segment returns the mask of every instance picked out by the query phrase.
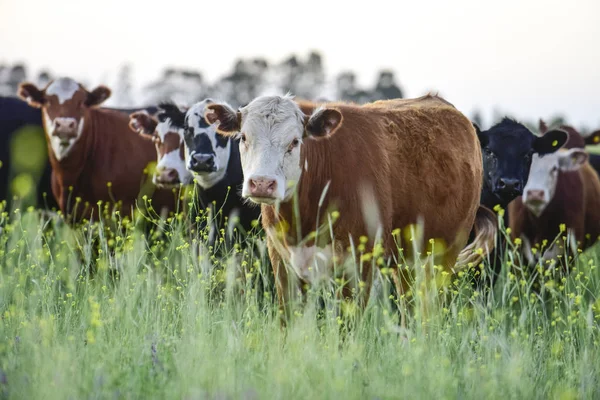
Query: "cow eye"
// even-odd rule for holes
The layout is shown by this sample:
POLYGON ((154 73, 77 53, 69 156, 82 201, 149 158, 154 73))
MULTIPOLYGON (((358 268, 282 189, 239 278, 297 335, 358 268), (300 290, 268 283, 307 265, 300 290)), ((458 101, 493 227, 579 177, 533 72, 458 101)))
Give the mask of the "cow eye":
POLYGON ((299 142, 299 139, 295 138, 290 144, 288 147, 288 152, 291 152, 294 148, 298 146, 299 142))
POLYGON ((246 143, 246 135, 243 133, 242 133, 240 138, 241 142, 246 143))

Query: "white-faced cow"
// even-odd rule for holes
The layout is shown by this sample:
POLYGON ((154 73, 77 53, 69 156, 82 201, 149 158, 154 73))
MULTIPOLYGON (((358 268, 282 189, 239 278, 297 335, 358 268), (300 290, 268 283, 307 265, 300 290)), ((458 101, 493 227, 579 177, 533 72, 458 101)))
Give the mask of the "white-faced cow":
POLYGON ((168 118, 163 110, 153 116, 145 111, 141 111, 130 114, 130 126, 132 130, 148 137, 155 143, 157 158, 157 162, 153 178, 153 183, 162 188, 171 188, 192 183, 193 179, 192 175, 186 168, 185 158, 184 154, 185 150, 183 129, 174 125, 169 117, 168 118))
POLYGON ((529 178, 522 197, 517 198, 509 206, 509 215, 512 238, 522 238, 524 255, 528 264, 535 264, 540 258, 544 267, 548 261, 561 254, 565 257, 561 263, 564 267, 569 257, 577 255, 578 249, 585 249, 597 241, 600 234, 600 181, 597 174, 588 162, 588 155, 583 148, 574 147, 569 149, 562 149, 554 153, 542 156, 534 155, 529 178), (559 235, 567 236, 571 239, 566 244, 559 235), (561 235, 561 224, 565 229, 561 235))
POLYGON ((253 221, 260 217, 260 207, 245 203, 240 196, 239 190, 243 182, 243 178, 238 145, 236 141, 218 134, 215 125, 207 123, 204 117, 204 111, 207 104, 213 103, 212 99, 206 99, 193 105, 185 112, 174 104, 164 103, 160 105, 165 117, 173 124, 182 130, 185 146, 184 155, 187 169, 191 172, 198 187, 198 201, 203 209, 210 208, 216 223, 215 227, 222 228, 225 217, 230 218, 237 216, 239 226, 246 232, 251 230, 253 221), (221 215, 217 215, 218 210, 221 215))
MULTIPOLYGON (((218 131, 225 135, 238 135, 244 179, 242 196, 262 207, 262 224, 265 229, 280 305, 287 310, 290 298, 316 280, 332 278, 334 264, 348 256, 346 249, 362 237, 367 239, 365 250, 378 252, 378 243, 387 258, 397 251, 392 232, 397 228, 404 229, 424 218, 424 238, 446 244, 436 258, 436 264, 449 270, 453 267, 474 223, 481 191, 482 169, 481 151, 474 128, 466 117, 443 99, 429 95, 416 99, 381 101, 363 106, 340 103, 315 104, 297 101, 287 96, 260 96, 238 111, 225 104, 209 104, 204 115, 209 123, 218 123, 218 131), (331 221, 331 230, 320 226, 331 221), (332 209, 339 212, 339 218, 335 219, 332 209), (310 236, 319 229, 321 234, 310 236)), ((361 307, 368 300, 373 270, 368 262, 354 278, 344 275, 359 285, 354 287, 361 307)), ((343 296, 350 297, 352 287, 345 285, 343 296)), ((410 260, 410 244, 404 248, 410 260)))
POLYGON ((151 140, 132 133, 128 125, 129 121, 128 115, 122 112, 97 107, 110 96, 110 90, 104 86, 100 86, 90 92, 71 78, 62 78, 51 81, 43 90, 30 83, 20 83, 18 94, 33 107, 41 108, 44 129, 47 137, 49 156, 53 171, 52 176, 52 190, 62 212, 72 222, 98 215, 96 203, 100 201, 120 204, 120 212, 130 214, 141 194, 143 188, 153 200, 153 206, 158 212, 164 207, 174 210, 175 200, 171 192, 157 189, 150 183, 150 187, 143 186, 145 178, 144 170, 156 157, 154 146, 151 140))

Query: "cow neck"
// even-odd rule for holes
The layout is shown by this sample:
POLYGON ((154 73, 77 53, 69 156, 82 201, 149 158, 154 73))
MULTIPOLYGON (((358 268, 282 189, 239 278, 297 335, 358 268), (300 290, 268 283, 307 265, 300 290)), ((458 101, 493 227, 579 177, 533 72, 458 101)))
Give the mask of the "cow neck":
POLYGON ((481 195, 480 199, 480 203, 488 208, 493 210, 497 204, 505 210, 510 202, 505 201, 493 193, 492 189, 484 178, 483 182, 481 195))
POLYGON ((216 201, 217 205, 223 204, 223 202, 227 199, 229 203, 231 196, 237 195, 237 186, 242 183, 240 178, 238 183, 231 177, 235 177, 235 167, 237 163, 239 169, 241 169, 239 154, 239 150, 234 152, 233 142, 230 147, 229 160, 226 171, 222 178, 214 185, 208 188, 204 188, 198 185, 202 198, 208 202, 216 201), (231 185, 231 189, 227 188, 231 185))
MULTIPOLYGON (((303 171, 299 182, 296 188, 296 195, 287 201, 279 203, 279 207, 272 205, 262 205, 262 211, 271 214, 277 222, 285 221, 284 225, 288 227, 287 243, 292 245, 298 242, 298 229, 300 232, 301 240, 317 228, 316 223, 316 217, 319 216, 319 225, 323 226, 325 213, 329 198, 336 197, 335 184, 331 184, 326 195, 326 199, 319 209, 319 201, 328 182, 332 177, 331 153, 332 145, 329 139, 321 139, 319 140, 306 140, 302 149, 301 164, 303 171), (294 217, 296 203, 299 215, 299 219, 294 217), (298 219, 300 223, 298 227, 298 219)), ((330 231, 321 231, 319 245, 329 241, 330 231)), ((305 242, 309 245, 313 244, 314 240, 305 242)))

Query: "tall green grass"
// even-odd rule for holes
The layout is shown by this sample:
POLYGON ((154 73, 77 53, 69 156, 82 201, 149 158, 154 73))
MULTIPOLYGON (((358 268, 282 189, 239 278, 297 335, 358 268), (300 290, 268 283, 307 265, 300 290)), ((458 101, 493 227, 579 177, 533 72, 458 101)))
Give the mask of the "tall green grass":
POLYGON ((290 324, 282 330, 274 294, 269 288, 267 254, 261 237, 254 237, 256 253, 249 253, 238 246, 230 251, 206 248, 206 232, 190 236, 186 219, 174 217, 145 231, 138 224, 115 218, 112 226, 88 225, 73 229, 55 220, 43 219, 35 209, 2 211, 0 226, 0 398, 15 399, 295 399, 372 399, 417 398, 452 399, 515 398, 563 399, 600 398, 599 288, 598 258, 594 249, 581 255, 579 263, 566 278, 543 273, 540 289, 532 288, 532 277, 520 274, 516 266, 506 263, 494 290, 480 290, 471 286, 468 273, 456 278, 444 291, 446 296, 434 296, 438 307, 424 317, 416 306, 408 317, 408 330, 399 329, 397 302, 386 272, 363 315, 349 331, 336 312, 336 297, 329 292, 309 292, 306 306, 297 309, 290 324), (325 305, 319 308, 319 296, 325 305))

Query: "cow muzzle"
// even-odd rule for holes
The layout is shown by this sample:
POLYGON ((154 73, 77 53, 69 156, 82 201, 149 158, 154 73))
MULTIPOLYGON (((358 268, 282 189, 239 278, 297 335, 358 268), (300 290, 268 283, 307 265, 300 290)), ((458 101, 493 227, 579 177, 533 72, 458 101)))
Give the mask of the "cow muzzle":
POLYGON ((545 197, 545 191, 537 189, 530 189, 525 193, 524 202, 526 206, 533 214, 537 216, 541 215, 547 204, 545 197))
POLYGON ((181 184, 177 170, 172 168, 166 168, 156 172, 155 178, 155 184, 160 187, 170 187, 181 184))
POLYGON ((499 178, 496 184, 496 191, 500 194, 504 195, 508 195, 516 197, 522 193, 522 185, 520 179, 504 178, 499 178))
POLYGON ((193 172, 198 173, 209 173, 216 172, 216 168, 215 159, 214 155, 210 154, 197 154, 195 153, 191 155, 188 164, 188 169, 193 172))
POLYGON ((251 176, 248 180, 248 191, 245 197, 247 197, 254 201, 258 203, 264 203, 271 204, 276 200, 277 196, 277 181, 273 178, 262 176, 251 176))
POLYGON ((68 145, 70 140, 76 138, 78 133, 78 124, 76 118, 71 118, 59 117, 54 119, 53 124, 52 136, 58 137, 61 141, 61 145, 68 145))

